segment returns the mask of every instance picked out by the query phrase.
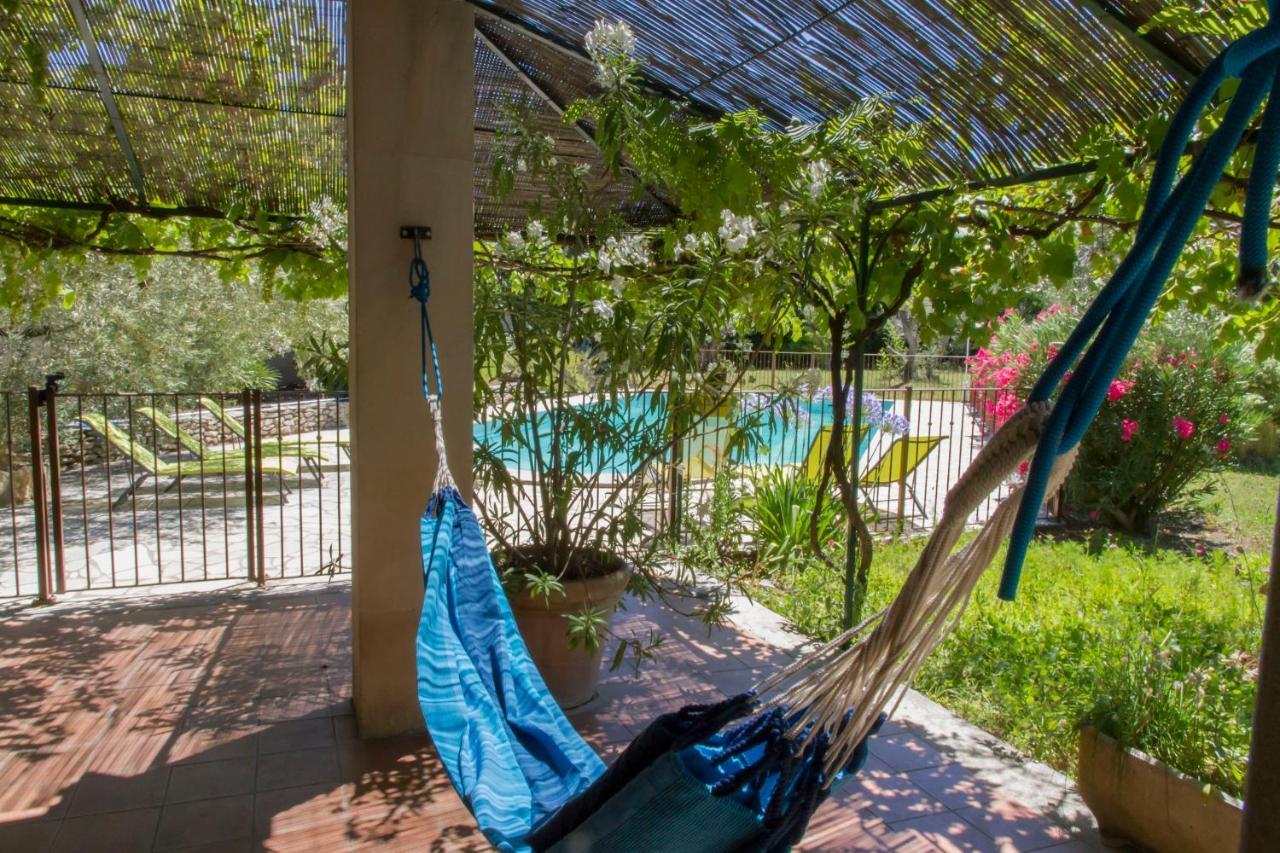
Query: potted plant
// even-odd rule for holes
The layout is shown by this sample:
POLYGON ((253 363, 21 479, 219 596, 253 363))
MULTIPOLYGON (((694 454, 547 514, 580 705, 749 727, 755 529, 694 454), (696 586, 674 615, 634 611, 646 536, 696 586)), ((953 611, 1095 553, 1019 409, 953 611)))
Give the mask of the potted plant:
MULTIPOLYGON (((499 143, 496 187, 511 187, 517 174, 543 188, 524 225, 476 246, 475 317, 476 507, 525 641, 548 686, 562 706, 573 707, 592 698, 606 641, 615 639, 614 668, 631 653, 637 661, 649 656, 662 639, 654 634, 621 637, 609 629, 625 591, 688 601, 691 579, 671 570, 671 485, 688 467, 681 461, 696 436, 714 428, 718 453, 726 460, 753 422, 749 416, 724 429, 725 412, 735 409, 741 369, 705 359, 706 347, 718 348, 742 282, 728 278, 739 270, 690 278, 675 274, 652 236, 627 230, 599 186, 612 179, 556 160, 553 143, 513 107, 499 143)), ((728 613, 727 586, 698 590, 696 614, 715 622, 728 613)))
POLYGON ((1105 843, 1115 846, 1131 844, 1165 853, 1212 853, 1239 849, 1242 814, 1241 801, 1174 769, 1156 758, 1125 745, 1088 724, 1080 730, 1077 783, 1081 796, 1094 815, 1105 843))
POLYGON ((1237 795, 1242 791, 1251 729, 1256 657, 1214 649, 1211 638, 1186 635, 1187 651, 1172 630, 1162 638, 1146 638, 1096 672, 1097 694, 1080 728, 1077 777, 1080 794, 1094 814, 1104 837, 1162 851, 1235 851, 1239 845, 1242 811, 1237 795))

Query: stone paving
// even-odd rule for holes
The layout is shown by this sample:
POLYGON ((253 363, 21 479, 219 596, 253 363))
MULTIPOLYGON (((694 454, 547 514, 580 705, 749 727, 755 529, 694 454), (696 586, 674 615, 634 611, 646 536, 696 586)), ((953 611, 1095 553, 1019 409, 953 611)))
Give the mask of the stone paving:
MULTIPOLYGON (((67 601, 49 608, 11 609, 0 625, 0 851, 291 850, 401 850, 464 851, 489 849, 447 780, 425 735, 361 741, 350 711, 350 591, 347 581, 285 583, 263 591, 241 588, 67 601)), ((811 851, 976 851, 1096 849, 1096 833, 1068 781, 913 694, 873 743, 869 767, 820 809, 800 849, 811 851)), ((619 634, 660 630, 670 639, 640 671, 605 674, 597 700, 570 716, 577 729, 608 760, 654 715, 685 703, 713 700, 748 687, 766 670, 789 660, 798 642, 766 611, 744 605, 733 627, 713 631, 657 605, 631 601, 615 623, 619 634)))

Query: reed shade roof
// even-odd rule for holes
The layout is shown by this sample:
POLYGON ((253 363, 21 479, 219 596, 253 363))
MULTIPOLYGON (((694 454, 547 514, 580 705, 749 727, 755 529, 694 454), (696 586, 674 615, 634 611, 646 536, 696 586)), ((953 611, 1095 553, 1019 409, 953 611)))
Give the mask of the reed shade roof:
MULTIPOLYGON (((492 200, 488 182, 505 99, 523 103, 556 143, 559 158, 588 166, 596 194, 638 225, 662 218, 664 206, 632 181, 605 177, 597 150, 578 130, 561 123, 557 108, 591 92, 593 72, 581 49, 583 35, 599 19, 624 19, 634 28, 651 87, 714 112, 754 106, 778 123, 827 117, 863 95, 891 97, 904 119, 935 122, 929 162, 908 180, 914 186, 1014 175, 1064 160, 1078 134, 1101 123, 1130 124, 1175 97, 1220 45, 1159 32, 1141 38, 1132 31, 1163 4, 1158 0, 804 0, 781 3, 758 0, 470 0, 477 14, 476 73, 476 229, 485 234, 518 221, 525 204, 543 194, 525 177, 505 204, 492 200)), ((345 0, 24 0, 17 19, 0 18, 0 201, 84 205, 116 204, 225 210, 238 201, 288 214, 302 213, 318 199, 345 197, 345 0), (81 3, 119 113, 125 142, 112 124, 72 8, 81 3), (36 98, 22 46, 33 36, 49 50, 50 77, 36 98)), ((1207 0, 1208 14, 1216 14, 1232 0, 1207 0)))

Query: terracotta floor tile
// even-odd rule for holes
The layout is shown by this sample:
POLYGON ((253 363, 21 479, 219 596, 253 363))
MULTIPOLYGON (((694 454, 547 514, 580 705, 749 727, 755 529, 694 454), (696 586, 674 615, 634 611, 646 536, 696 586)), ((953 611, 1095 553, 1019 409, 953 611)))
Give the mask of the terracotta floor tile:
POLYGON ((117 776, 94 773, 89 773, 79 780, 69 806, 67 814, 73 816, 128 810, 162 805, 169 776, 169 767, 162 766, 134 776, 117 776))
POLYGON ((897 853, 936 853, 937 848, 916 834, 893 829, 883 822, 854 811, 834 809, 829 811, 825 807, 816 814, 797 849, 806 853, 856 853, 890 851, 897 853))
POLYGON ((350 796, 351 785, 329 783, 276 789, 259 793, 255 796, 254 817, 254 838, 259 840, 301 832, 311 828, 336 824, 345 828, 347 821, 347 803, 350 796))
POLYGON ((258 735, 258 752, 264 755, 305 749, 336 746, 336 741, 333 724, 327 715, 319 718, 299 719, 291 719, 266 726, 258 735))
POLYGON ((16 853, 46 853, 52 846, 61 824, 55 820, 20 819, 9 822, 0 823, 0 850, 16 853))
POLYGON ((979 781, 971 771, 954 761, 909 772, 906 777, 951 809, 959 809, 980 805, 991 800, 994 795, 989 786, 979 781))
POLYGON ((957 810, 957 814, 1000 844, 1019 850, 1034 850, 1071 840, 1070 832, 1020 805, 1003 800, 995 800, 980 806, 957 810))
POLYGON ((344 714, 331 717, 332 724, 336 740, 340 742, 346 741, 359 740, 359 733, 355 718, 352 714, 344 714))
MULTIPOLYGON (((328 853, 353 849, 348 827, 342 823, 336 824, 321 824, 279 834, 273 834, 256 842, 255 849, 270 853, 328 853)), ((425 846, 414 849, 426 850, 425 846)), ((388 847, 389 851, 396 847, 388 847)))
POLYGON ((164 805, 155 837, 155 846, 160 849, 170 849, 192 844, 252 838, 254 799, 251 794, 164 805))
POLYGON ((833 799, 854 804, 866 812, 887 823, 938 813, 947 810, 944 804, 911 782, 906 776, 899 774, 886 775, 870 773, 857 775, 833 799))
POLYGON ((242 757, 217 761, 179 765, 172 767, 165 803, 176 803, 253 793, 255 788, 257 761, 256 757, 242 757))
MULTIPOLYGON (((448 779, 427 736, 360 741, 351 710, 349 587, 328 591, 217 594, 190 605, 68 608, 31 619, 1 619, 0 678, 19 711, 0 719, 0 816, 0 850, 202 850, 208 853, 254 849, 318 852, 357 850, 461 851, 490 849, 448 779)), ((808 851, 877 851, 1000 850, 1070 842, 1062 830, 1012 804, 993 800, 966 772, 914 731, 890 723, 874 741, 868 767, 819 810, 800 849, 808 851)), ((625 630, 665 632, 668 643, 636 673, 628 667, 604 675, 598 699, 569 718, 606 761, 621 751, 655 716, 690 703, 715 701, 746 688, 790 657, 738 631, 717 629, 709 640, 703 627, 657 605, 633 602, 616 624, 625 630)))
POLYGON ((949 758, 922 739, 912 734, 902 734, 889 737, 873 737, 870 742, 870 753, 897 772, 909 772, 929 767, 933 767, 949 762, 949 758))
POLYGON ((1009 850, 998 845, 988 836, 971 825, 958 815, 950 811, 891 824, 892 828, 910 838, 918 838, 945 853, 989 853, 1009 850))
POLYGON ((89 851, 110 851, 114 853, 144 853, 151 850, 160 814, 159 807, 78 817, 64 820, 51 848, 58 853, 85 853, 89 851))
POLYGON ((338 782, 340 773, 337 751, 332 746, 258 756, 255 790, 261 791, 327 782, 338 782))
POLYGON ((169 750, 168 759, 171 764, 198 763, 256 756, 257 752, 257 728, 250 728, 223 730, 219 729, 192 728, 177 732, 169 750))
MULTIPOLYGON (((242 839, 217 841, 173 848, 156 847, 154 853, 250 853, 254 848, 253 842, 247 838, 242 839)), ((320 853, 318 848, 312 853, 320 853)))

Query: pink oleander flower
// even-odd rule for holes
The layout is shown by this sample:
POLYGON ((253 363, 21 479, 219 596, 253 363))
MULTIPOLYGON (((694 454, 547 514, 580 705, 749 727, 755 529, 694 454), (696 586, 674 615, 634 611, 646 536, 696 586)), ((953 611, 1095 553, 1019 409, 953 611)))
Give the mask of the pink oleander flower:
POLYGON ((1225 426, 1231 422, 1231 418, 1229 414, 1225 413, 1221 413, 1218 418, 1219 424, 1225 426))
POLYGON ((1172 425, 1180 440, 1188 440, 1195 434, 1195 424, 1191 421, 1180 416, 1175 416, 1172 421, 1172 425))
POLYGON ((1027 461, 1023 461, 1019 466, 1018 471, 1019 475, 1025 477, 1029 470, 1030 463, 1027 461))
POLYGON ((1089 513, 1089 519, 1092 521, 1096 521, 1099 516, 1099 512, 1096 510, 1091 510, 1089 513))
POLYGON ((1217 452, 1221 455, 1227 455, 1231 450, 1232 445, 1229 439, 1224 437, 1217 442, 1216 447, 1217 452))
POLYGON ((1126 442, 1130 442, 1139 429, 1139 422, 1132 419, 1123 419, 1121 425, 1121 441, 1126 442))
POLYGON ((1196 545, 1195 552, 1198 557, 1205 557, 1207 553, 1207 550, 1203 544, 1196 545))
POLYGON ((1114 402, 1123 398, 1136 383, 1132 380, 1113 380, 1110 385, 1107 392, 1107 400, 1114 402))

